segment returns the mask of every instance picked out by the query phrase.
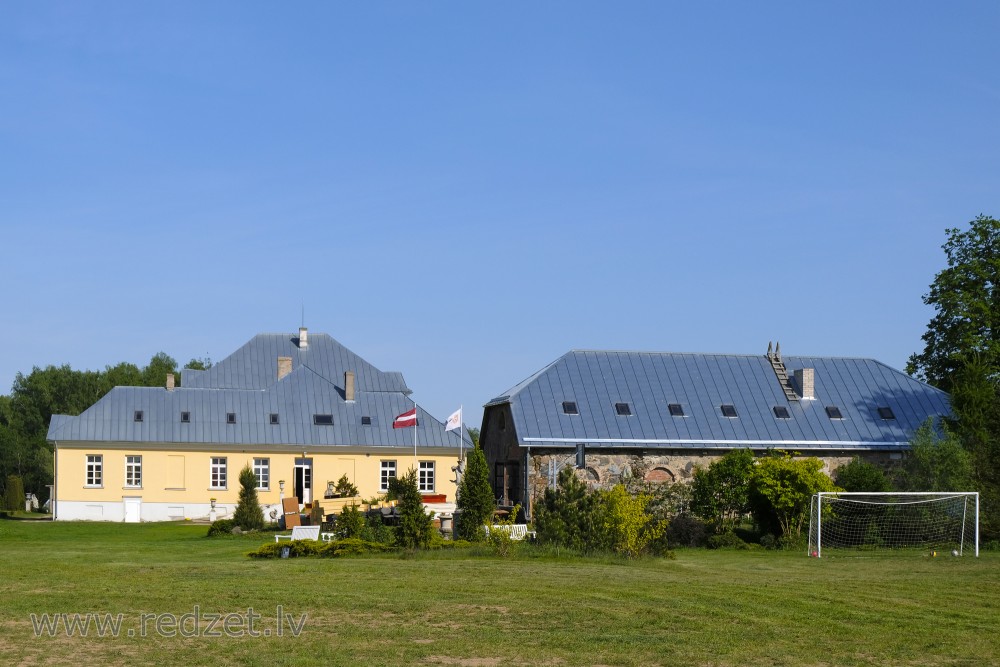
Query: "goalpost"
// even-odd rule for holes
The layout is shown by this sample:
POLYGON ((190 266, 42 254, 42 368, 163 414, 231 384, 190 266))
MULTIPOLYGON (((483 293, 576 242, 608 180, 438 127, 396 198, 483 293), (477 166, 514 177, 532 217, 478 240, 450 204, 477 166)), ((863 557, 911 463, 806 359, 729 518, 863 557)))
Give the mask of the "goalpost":
POLYGON ((979 494, 975 492, 821 492, 814 495, 811 502, 808 555, 821 558, 825 549, 839 552, 912 553, 919 550, 936 555, 963 555, 966 548, 973 549, 975 556, 979 556, 979 494))

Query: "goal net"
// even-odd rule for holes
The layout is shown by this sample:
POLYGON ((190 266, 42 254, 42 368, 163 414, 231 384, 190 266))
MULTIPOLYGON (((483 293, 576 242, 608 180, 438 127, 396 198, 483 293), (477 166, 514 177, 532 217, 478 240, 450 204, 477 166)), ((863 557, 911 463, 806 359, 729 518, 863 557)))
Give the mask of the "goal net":
POLYGON ((901 554, 919 551, 941 556, 972 554, 978 557, 979 497, 975 492, 904 493, 822 492, 813 496, 811 504, 808 555, 818 557, 840 553, 872 552, 882 554, 901 554))

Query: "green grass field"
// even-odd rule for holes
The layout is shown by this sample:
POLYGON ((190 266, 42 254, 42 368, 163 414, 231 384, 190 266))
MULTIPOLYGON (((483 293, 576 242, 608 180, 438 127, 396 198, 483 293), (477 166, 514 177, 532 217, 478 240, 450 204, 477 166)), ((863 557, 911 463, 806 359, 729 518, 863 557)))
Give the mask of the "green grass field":
MULTIPOLYGON (((799 553, 680 550, 675 560, 644 560, 637 563, 534 555, 530 549, 508 561, 462 551, 355 559, 252 560, 244 556, 264 538, 205 539, 206 526, 167 524, 134 525, 0 521, 0 663, 7 665, 183 664, 188 665, 813 665, 979 665, 1000 663, 1000 555, 988 552, 981 557, 807 558, 799 553), (202 614, 238 614, 243 619, 249 606, 262 616, 255 628, 269 637, 160 637, 150 619, 145 637, 139 636, 142 615, 191 613, 197 604, 202 614), (123 613, 121 637, 68 636, 61 625, 54 636, 35 637, 31 613, 123 613), (274 621, 278 604, 297 623, 308 614, 297 638, 286 623, 278 637, 274 621)), ((209 632, 212 620, 203 618, 198 632, 209 632)), ((184 632, 195 632, 192 616, 184 632)))

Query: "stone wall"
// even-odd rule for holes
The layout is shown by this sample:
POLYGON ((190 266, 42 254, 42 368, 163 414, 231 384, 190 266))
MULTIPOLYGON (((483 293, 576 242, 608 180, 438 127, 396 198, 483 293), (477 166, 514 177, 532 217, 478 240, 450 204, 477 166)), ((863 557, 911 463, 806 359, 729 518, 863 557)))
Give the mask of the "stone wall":
MULTIPOLYGON (((576 475, 592 489, 608 489, 627 478, 640 476, 647 482, 660 483, 691 483, 696 467, 705 468, 726 454, 726 450, 639 450, 591 449, 586 451, 584 468, 576 470, 576 475)), ((575 450, 533 450, 529 464, 529 501, 532 505, 557 478, 559 471, 567 467, 575 469, 576 459, 575 450)), ((849 463, 854 457, 860 455, 863 459, 888 471, 899 463, 901 455, 897 453, 836 451, 824 456, 818 456, 824 463, 823 471, 830 476, 842 465, 849 463)), ((766 451, 754 451, 757 456, 765 455, 766 451)))

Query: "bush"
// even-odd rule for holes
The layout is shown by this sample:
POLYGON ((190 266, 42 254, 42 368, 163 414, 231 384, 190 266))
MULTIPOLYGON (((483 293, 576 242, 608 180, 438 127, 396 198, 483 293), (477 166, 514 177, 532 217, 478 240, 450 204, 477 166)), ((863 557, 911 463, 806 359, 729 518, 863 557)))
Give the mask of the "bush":
POLYGON ((515 552, 519 546, 519 541, 513 538, 511 530, 506 529, 515 525, 518 513, 520 510, 520 505, 516 505, 510 512, 505 519, 496 520, 495 525, 501 527, 496 529, 491 529, 485 534, 486 541, 495 555, 504 558, 509 556, 515 552))
POLYGON ((715 549, 732 548, 742 550, 748 550, 752 547, 733 532, 725 532, 720 534, 711 536, 708 540, 707 545, 709 549, 715 549))
POLYGON ((388 545, 394 544, 396 540, 396 529, 392 526, 385 525, 380 514, 369 514, 366 518, 359 536, 362 539, 369 542, 376 542, 388 545))
POLYGON ((365 517, 359 510, 356 505, 352 504, 344 507, 337 520, 336 527, 336 533, 340 539, 360 538, 365 527, 365 517))
POLYGON ((856 457, 847 464, 835 470, 835 481, 838 486, 849 492, 886 492, 891 490, 891 484, 882 469, 875 465, 856 457))
POLYGON ((241 471, 239 477, 240 488, 238 504, 233 516, 233 522, 243 530, 261 530, 264 526, 264 518, 257 494, 257 479, 255 474, 248 464, 241 471))
POLYGON ((18 511, 23 510, 25 501, 25 495, 23 483, 21 477, 16 475, 9 475, 7 478, 4 500, 4 508, 10 511, 18 511))
POLYGON ((646 510, 651 497, 643 494, 633 496, 628 493, 623 485, 617 484, 605 496, 604 527, 607 532, 611 546, 616 553, 630 559, 636 558, 646 551, 650 543, 663 535, 665 528, 665 524, 654 519, 646 510))
POLYGON ((604 496, 600 492, 588 493, 586 485, 578 479, 573 469, 565 468, 560 471, 556 489, 547 488, 540 503, 536 506, 535 525, 538 541, 542 544, 564 547, 583 553, 611 549, 605 525, 605 509, 604 496))
POLYGON ((280 558, 283 548, 289 548, 289 557, 341 557, 385 553, 395 551, 395 548, 384 544, 369 542, 356 538, 352 538, 327 543, 311 540, 296 540, 285 542, 268 543, 247 554, 250 558, 280 558))
POLYGON ((211 537, 222 535, 231 535, 233 527, 236 525, 233 519, 220 519, 212 523, 206 536, 211 537))
POLYGON ((667 544, 673 547, 702 547, 706 546, 709 534, 709 528, 702 519, 689 513, 684 513, 673 518, 668 525, 665 534, 667 544))

